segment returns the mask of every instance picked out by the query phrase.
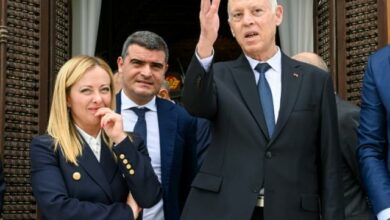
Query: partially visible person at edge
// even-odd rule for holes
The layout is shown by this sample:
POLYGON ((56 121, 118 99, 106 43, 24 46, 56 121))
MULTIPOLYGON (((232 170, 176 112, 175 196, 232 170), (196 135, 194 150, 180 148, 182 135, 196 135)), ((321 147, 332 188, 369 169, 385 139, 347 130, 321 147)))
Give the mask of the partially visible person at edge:
POLYGON ((331 78, 329 74, 311 65, 296 61, 285 55, 275 43, 276 27, 282 23, 283 7, 274 0, 228 0, 228 20, 231 31, 244 53, 236 60, 217 63, 213 63, 213 46, 218 36, 219 22, 218 11, 220 0, 201 0, 200 15, 200 34, 195 53, 186 73, 182 101, 187 110, 193 115, 209 119, 213 125, 211 143, 204 161, 192 184, 191 190, 183 211, 181 220, 234 220, 264 219, 269 220, 294 219, 317 220, 344 220, 340 163, 340 150, 338 144, 338 130, 335 100, 331 78))
POLYGON ((189 114, 184 108, 169 101, 157 97, 168 67, 169 54, 167 43, 158 35, 149 31, 137 31, 130 35, 123 44, 121 56, 117 60, 119 74, 122 84, 122 89, 117 95, 117 112, 123 116, 125 131, 132 131, 145 139, 148 151, 151 157, 152 166, 162 185, 163 191, 163 198, 154 206, 143 211, 143 220, 178 220, 188 194, 192 180, 197 171, 196 152, 196 119, 189 114))
POLYGON ((30 148, 31 164, 31 183, 34 196, 42 214, 42 219, 68 220, 83 219, 106 220, 111 219, 122 220, 137 219, 142 209, 150 207, 157 203, 162 195, 162 190, 156 175, 153 170, 143 141, 130 134, 123 133, 122 117, 113 111, 115 104, 114 82, 111 70, 105 62, 98 58, 86 56, 77 56, 66 62, 59 71, 55 84, 48 126, 47 134, 36 137, 32 140, 30 148))
POLYGON ((390 91, 389 87, 390 83, 390 46, 386 46, 375 53, 368 58, 368 62, 365 70, 362 90, 361 103, 360 124, 358 130, 358 138, 359 142, 357 154, 360 166, 363 183, 364 183, 374 212, 379 220, 390 220, 390 126, 390 91))
MULTIPOLYGON (((342 99, 336 94, 336 101, 339 129, 340 147, 342 155, 342 161, 341 166, 342 172, 344 203, 344 212, 346 220, 374 220, 376 219, 371 210, 366 193, 363 188, 358 163, 356 156, 356 147, 358 142, 356 133, 359 123, 359 116, 360 108, 353 104, 342 99)), ((308 63, 320 68, 329 73, 329 70, 324 60, 317 54, 310 52, 303 52, 293 56, 292 58, 302 62, 308 63)))
POLYGON ((169 100, 170 101, 174 103, 176 103, 171 99, 170 94, 169 88, 169 84, 165 79, 161 84, 161 86, 157 96, 163 99, 169 100))

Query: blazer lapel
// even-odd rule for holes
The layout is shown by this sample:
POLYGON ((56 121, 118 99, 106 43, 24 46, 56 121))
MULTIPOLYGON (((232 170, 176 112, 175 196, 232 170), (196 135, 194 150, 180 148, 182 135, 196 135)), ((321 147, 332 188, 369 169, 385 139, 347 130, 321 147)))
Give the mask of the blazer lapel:
POLYGON ((174 151, 176 135, 178 117, 176 113, 173 109, 174 106, 169 104, 170 103, 165 103, 165 100, 161 100, 160 98, 156 98, 157 111, 159 127, 160 141, 161 165, 161 177, 163 189, 167 189, 170 184, 170 177, 172 162, 174 155, 174 151))
POLYGON ((275 129, 268 146, 269 147, 279 134, 285 125, 292 111, 297 99, 303 77, 301 72, 299 72, 298 65, 294 64, 291 59, 282 53, 282 89, 281 94, 280 109, 278 119, 276 123, 275 129))
POLYGON ((101 168, 102 168, 109 183, 111 183, 111 182, 115 175, 118 170, 118 167, 113 154, 112 152, 102 138, 101 156, 100 161, 101 168))
POLYGON ((106 176, 104 173, 103 169, 100 168, 100 165, 92 151, 88 145, 89 144, 84 144, 83 148, 83 152, 82 156, 78 158, 78 162, 81 167, 83 167, 86 172, 95 183, 100 186, 103 191, 112 202, 112 192, 106 176))
POLYGON ((233 70, 232 74, 236 81, 240 92, 243 99, 248 108, 265 137, 269 138, 267 127, 264 116, 263 111, 260 104, 260 98, 258 93, 254 75, 250 65, 244 55, 242 55, 236 60, 235 64, 237 65, 233 66, 233 70))

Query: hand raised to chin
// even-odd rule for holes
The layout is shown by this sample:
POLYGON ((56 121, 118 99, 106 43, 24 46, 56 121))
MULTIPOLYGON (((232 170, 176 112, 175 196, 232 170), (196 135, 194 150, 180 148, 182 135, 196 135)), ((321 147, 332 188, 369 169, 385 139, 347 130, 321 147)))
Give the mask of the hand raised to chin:
POLYGON ((100 125, 104 130, 107 135, 116 143, 119 143, 127 137, 127 136, 123 131, 123 127, 122 116, 116 113, 112 110, 110 108, 104 107, 98 110, 95 114, 95 116, 100 117, 101 117, 100 125))

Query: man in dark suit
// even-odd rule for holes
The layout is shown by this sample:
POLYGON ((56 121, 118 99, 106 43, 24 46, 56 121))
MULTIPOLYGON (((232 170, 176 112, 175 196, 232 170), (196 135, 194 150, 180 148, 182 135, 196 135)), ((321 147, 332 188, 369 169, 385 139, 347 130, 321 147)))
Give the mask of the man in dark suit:
MULTIPOLYGON (((347 101, 343 100, 336 94, 336 101, 339 129, 340 147, 342 155, 342 164, 341 162, 344 197, 344 212, 346 220, 374 220, 375 218, 369 206, 366 193, 363 189, 358 163, 356 156, 357 136, 356 130, 359 124, 359 116, 360 108, 347 101)), ((327 65, 323 59, 315 53, 307 52, 303 52, 293 56, 292 58, 302 62, 305 62, 320 68, 325 71, 329 72, 327 65)))
POLYGON ((213 54, 213 45, 218 37, 219 19, 218 14, 219 0, 201 0, 200 20, 201 31, 195 54, 187 70, 183 94, 183 104, 191 114, 209 119, 212 124, 212 140, 205 159, 193 182, 192 187, 183 211, 182 220, 245 220, 254 219, 277 220, 281 219, 328 220, 338 220, 343 219, 342 187, 340 171, 340 157, 336 110, 331 77, 324 71, 310 65, 293 60, 282 53, 275 43, 276 27, 282 22, 283 8, 273 0, 228 0, 229 25, 233 34, 244 53, 237 60, 212 64, 213 54))
POLYGON ((138 134, 145 140, 154 170, 162 184, 163 192, 163 199, 156 205, 150 209, 143 209, 143 220, 178 220, 190 187, 191 182, 197 170, 196 157, 196 119, 188 114, 185 109, 167 100, 156 97, 164 80, 164 75, 168 67, 168 48, 164 40, 156 34, 148 31, 138 31, 128 37, 123 46, 122 53, 118 60, 118 73, 122 83, 122 90, 117 95, 117 112, 121 112, 124 122, 124 130, 138 134), (138 115, 140 110, 144 111, 143 115, 138 115))
MULTIPOLYGON (((203 161, 207 151, 207 149, 209 145, 211 140, 210 129, 210 124, 208 120, 203 118, 197 118, 196 143, 197 142, 196 152, 197 156, 197 162, 198 166, 202 164, 203 161)), ((172 100, 170 96, 169 85, 167 81, 164 81, 161 87, 157 96, 163 99, 165 99, 177 104, 174 100, 172 100)))
POLYGON ((377 215, 378 220, 386 220, 390 219, 390 156, 390 92, 389 88, 390 82, 390 46, 386 46, 369 57, 364 76, 363 82, 360 121, 358 132, 358 137, 359 143, 357 151, 358 158, 360 165, 362 177, 364 183, 375 214, 377 215))

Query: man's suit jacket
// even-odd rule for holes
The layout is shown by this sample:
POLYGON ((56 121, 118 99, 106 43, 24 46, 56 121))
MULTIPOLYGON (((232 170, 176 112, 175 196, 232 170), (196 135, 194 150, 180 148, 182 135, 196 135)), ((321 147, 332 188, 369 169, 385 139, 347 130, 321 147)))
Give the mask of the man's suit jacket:
POLYGON ((356 131, 359 124, 359 116, 360 108, 347 101, 342 100, 339 96, 336 95, 336 100, 339 129, 340 145, 342 156, 342 161, 341 165, 344 194, 344 203, 345 209, 344 209, 346 220, 374 220, 375 218, 368 204, 367 196, 363 188, 359 170, 358 162, 356 158, 357 135, 356 131))
POLYGON ((39 208, 42 210, 42 219, 70 220, 79 219, 97 219, 101 220, 118 219, 128 220, 133 218, 132 210, 126 203, 129 190, 140 207, 149 208, 158 202, 162 194, 160 183, 151 166, 147 152, 142 140, 135 138, 133 144, 127 138, 113 148, 116 158, 102 139, 101 156, 99 163, 88 144, 84 144, 82 155, 78 158, 78 166, 68 163, 60 150, 54 151, 54 141, 50 135, 41 135, 32 140, 30 149, 31 165, 31 180, 33 192, 39 208), (132 176, 124 161, 126 159, 134 172, 132 176))
POLYGON ((357 152, 362 174, 363 181, 366 187, 369 198, 372 204, 374 213, 378 214, 382 210, 390 207, 390 163, 389 159, 390 151, 390 91, 389 87, 390 83, 390 46, 388 46, 369 57, 363 81, 361 110, 360 123, 358 131, 359 146, 357 152))
POLYGON ((261 188, 265 189, 264 220, 283 219, 319 220, 321 213, 324 220, 336 220, 343 219, 342 189, 339 167, 340 157, 338 142, 336 110, 331 78, 327 73, 309 65, 291 59, 282 54, 282 85, 280 111, 273 136, 269 138, 260 102, 253 71, 243 54, 237 60, 213 64, 210 70, 207 74, 195 56, 193 58, 187 71, 184 87, 183 102, 188 111, 194 115, 210 119, 213 124, 211 144, 201 168, 195 178, 182 215, 182 220, 243 220, 250 219, 255 207, 257 197, 261 188))
MULTIPOLYGON (((157 97, 156 100, 157 112, 160 135, 161 169, 161 178, 163 191, 164 213, 165 219, 170 220, 178 220, 179 218, 190 188, 190 185, 194 177, 197 170, 196 155, 196 119, 190 115, 185 109, 169 101, 157 97)), ((117 105, 117 112, 120 113, 121 103, 120 93, 118 93, 116 97, 117 105)))
POLYGON ((199 167, 202 163, 206 155, 208 147, 209 147, 211 140, 210 127, 210 123, 207 119, 201 118, 197 118, 197 130, 196 134, 197 138, 197 163, 199 167))

